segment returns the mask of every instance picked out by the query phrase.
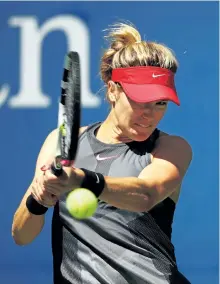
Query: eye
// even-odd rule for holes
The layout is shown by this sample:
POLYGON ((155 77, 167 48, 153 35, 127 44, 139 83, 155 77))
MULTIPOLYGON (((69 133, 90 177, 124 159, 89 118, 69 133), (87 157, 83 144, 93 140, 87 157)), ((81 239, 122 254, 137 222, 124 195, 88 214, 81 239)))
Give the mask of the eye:
POLYGON ((157 104, 156 105, 160 107, 166 107, 168 103, 167 101, 159 101, 155 103, 157 104))

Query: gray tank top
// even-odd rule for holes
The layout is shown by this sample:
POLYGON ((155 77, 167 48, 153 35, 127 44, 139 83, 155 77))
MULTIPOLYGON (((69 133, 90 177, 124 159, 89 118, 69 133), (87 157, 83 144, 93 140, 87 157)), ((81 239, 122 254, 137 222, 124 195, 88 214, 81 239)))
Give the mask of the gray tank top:
MULTIPOLYGON (((54 273, 54 284, 141 284, 190 283, 177 271, 174 249, 171 240, 171 231, 173 216, 175 209, 175 203, 169 198, 160 203, 149 212, 130 212, 126 210, 119 209, 101 201, 94 216, 82 221, 77 221, 70 216, 65 206, 66 195, 58 202, 54 209, 52 228, 52 242, 54 273)), ((159 134, 157 129, 149 139, 143 142, 137 142, 114 144, 105 144, 96 139, 95 134, 101 123, 97 123, 88 127, 86 131, 80 136, 77 156, 75 164, 78 168, 82 167, 101 173, 106 176, 121 177, 132 176, 137 177, 140 173, 150 162, 150 153, 159 134)))

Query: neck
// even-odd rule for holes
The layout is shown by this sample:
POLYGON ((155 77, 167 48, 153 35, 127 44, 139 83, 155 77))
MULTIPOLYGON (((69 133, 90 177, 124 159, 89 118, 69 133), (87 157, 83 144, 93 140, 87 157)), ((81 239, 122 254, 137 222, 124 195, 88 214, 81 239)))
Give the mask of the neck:
POLYGON ((119 126, 117 122, 117 120, 112 113, 111 111, 110 113, 106 119, 101 125, 97 133, 96 138, 102 142, 105 143, 110 144, 125 143, 132 142, 132 139, 131 139, 125 135, 119 126))

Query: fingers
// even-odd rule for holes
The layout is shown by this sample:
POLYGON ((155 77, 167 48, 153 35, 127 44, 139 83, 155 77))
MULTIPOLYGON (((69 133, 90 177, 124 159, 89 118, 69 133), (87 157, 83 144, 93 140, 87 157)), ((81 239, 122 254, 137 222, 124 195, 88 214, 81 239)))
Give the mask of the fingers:
POLYGON ((42 195, 46 192, 56 196, 59 196, 68 191, 73 188, 72 187, 70 182, 70 178, 72 169, 68 168, 64 168, 63 174, 59 177, 57 177, 52 173, 50 169, 50 165, 47 164, 41 167, 42 172, 41 173, 36 179, 39 189, 39 190, 38 194, 40 191, 42 195))
POLYGON ((51 156, 48 160, 47 158, 47 162, 46 160, 43 166, 42 164, 41 170, 44 171, 49 170, 50 169, 52 164, 54 160, 54 156, 51 156))
POLYGON ((41 171, 45 171, 50 169, 51 166, 49 164, 45 164, 47 165, 43 165, 41 168, 41 171))
POLYGON ((56 204, 58 200, 57 196, 52 195, 48 193, 44 193, 33 191, 32 194, 35 199, 42 205, 46 207, 52 207, 56 205, 54 204, 56 204))
MULTIPOLYGON (((46 191, 50 192, 50 193, 55 195, 59 195, 65 192, 68 185, 68 177, 66 178, 62 176, 63 177, 57 177, 49 170, 45 170, 44 173, 43 177, 41 177, 41 182, 40 180, 41 186, 41 187, 46 189, 46 191)), ((64 175, 66 176, 66 174, 64 171, 64 175)))
POLYGON ((32 185, 32 194, 35 199, 41 204, 47 207, 50 207, 55 205, 59 198, 59 196, 52 194, 46 190, 44 186, 42 184, 42 180, 38 178, 38 179, 35 180, 32 185))
POLYGON ((47 192, 53 195, 54 195, 58 196, 60 192, 59 191, 59 186, 57 186, 58 179, 51 173, 50 174, 50 170, 45 170, 37 179, 36 177, 36 181, 38 185, 42 192, 42 193, 47 192))
POLYGON ((58 177, 53 173, 52 172, 50 169, 48 169, 44 171, 45 179, 45 180, 49 180, 51 184, 52 183, 61 183, 61 184, 66 182, 68 179, 68 177, 65 171, 65 168, 62 169, 64 169, 61 175, 58 177))

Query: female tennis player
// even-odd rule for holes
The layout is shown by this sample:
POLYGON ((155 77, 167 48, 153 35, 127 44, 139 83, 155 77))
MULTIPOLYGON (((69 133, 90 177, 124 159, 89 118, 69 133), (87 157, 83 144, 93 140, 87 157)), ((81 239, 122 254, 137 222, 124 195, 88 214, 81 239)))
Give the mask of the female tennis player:
POLYGON ((101 63, 101 76, 106 88, 106 97, 111 107, 110 111, 105 120, 81 128, 77 157, 74 168, 64 168, 64 175, 58 178, 51 173, 50 168, 56 145, 57 131, 51 132, 44 142, 37 161, 35 175, 14 216, 12 231, 13 238, 18 245, 24 245, 33 241, 42 230, 44 223, 45 209, 33 215, 25 202, 31 192, 39 206, 54 207, 52 227, 52 246, 55 284, 71 283, 76 284, 143 284, 190 283, 179 271, 176 262, 174 247, 172 243, 172 222, 179 196, 182 182, 192 159, 192 150, 185 138, 165 133, 158 129, 158 124, 165 115, 169 103, 180 104, 175 85, 175 74, 178 68, 178 63, 173 53, 168 47, 154 42, 142 41, 139 33, 132 25, 118 24, 109 31, 110 46, 103 55, 101 63), (67 193, 81 186, 89 188, 99 199, 99 205, 94 217, 78 222, 68 214, 65 204, 67 193))

